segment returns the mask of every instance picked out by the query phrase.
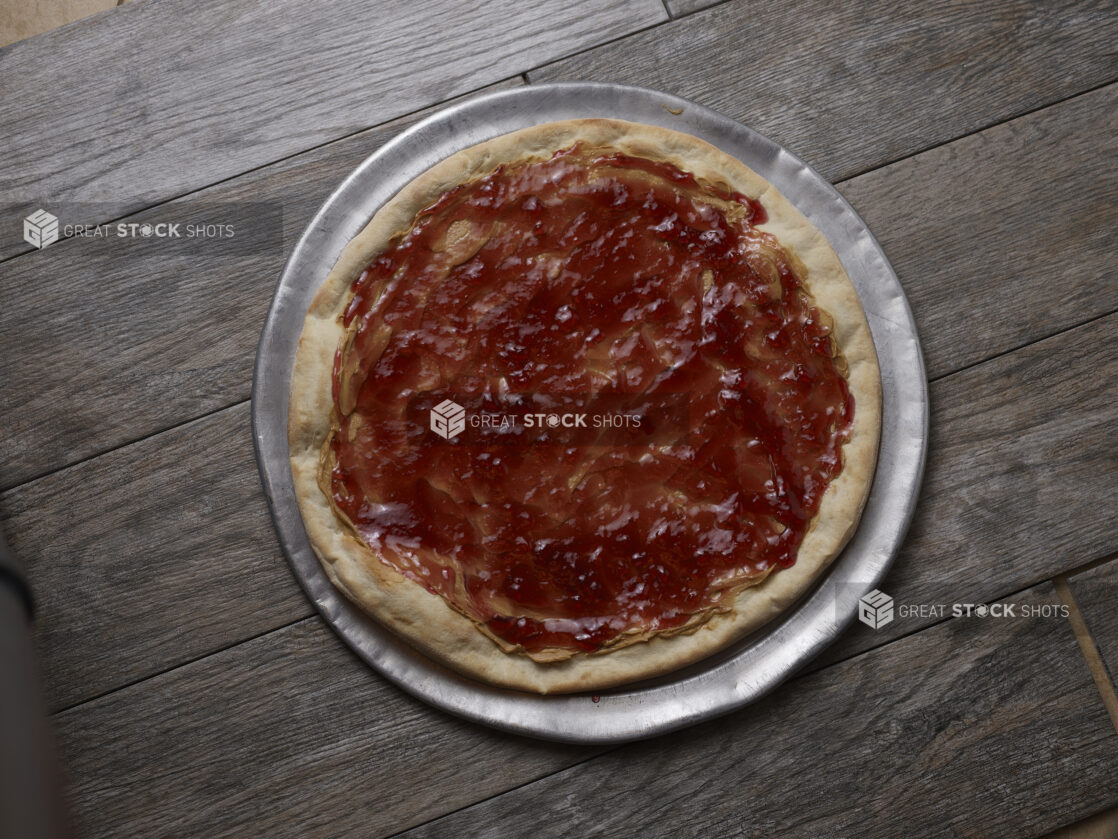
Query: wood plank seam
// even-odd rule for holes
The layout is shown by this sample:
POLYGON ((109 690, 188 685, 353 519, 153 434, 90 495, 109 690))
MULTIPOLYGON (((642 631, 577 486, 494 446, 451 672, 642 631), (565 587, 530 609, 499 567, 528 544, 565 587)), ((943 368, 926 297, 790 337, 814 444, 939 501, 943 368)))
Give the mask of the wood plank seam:
MULTIPOLYGON (((89 703, 103 699, 152 679, 165 675, 181 668, 195 664, 211 657, 278 632, 284 631, 304 622, 313 620, 318 616, 316 612, 310 611, 292 618, 289 622, 275 626, 241 639, 237 640, 161 669, 144 675, 67 705, 62 706, 50 712, 51 718, 68 713, 89 703)), ((308 599, 307 606, 311 605, 308 599)))
MULTIPOLYGON (((522 72, 412 110, 371 125, 365 126, 333 139, 318 143, 271 161, 250 167, 236 174, 221 178, 202 186, 149 203, 116 217, 98 223, 109 225, 191 197, 273 166, 279 165, 305 154, 324 149, 336 143, 347 141, 366 132, 373 131, 397 121, 403 121, 429 110, 440 109, 450 103, 469 99, 488 89, 494 89, 519 79, 528 84, 527 74, 522 72)), ((37 253, 36 249, 29 246, 26 250, 19 250, 6 256, 0 256, 0 265, 27 255, 37 253)), ((61 235, 53 244, 59 244, 76 237, 61 235)))
POLYGON ((1011 347, 944 373, 928 378, 929 384, 941 382, 946 379, 966 372, 986 363, 998 360, 1032 346, 1113 316, 1118 313, 1118 309, 1112 309, 1091 317, 1066 326, 1057 331, 1032 341, 1011 347))
POLYGON ((1118 552, 1107 554, 1064 572, 1061 576, 1067 579, 1073 578, 1118 559, 1118 552))
MULTIPOLYGON (((1058 98, 1039 104, 1022 102, 1016 111, 1007 112, 993 121, 963 129, 959 134, 943 138, 925 146, 914 146, 910 151, 867 169, 856 169, 833 181, 837 183, 848 177, 852 177, 872 171, 880 165, 886 165, 906 159, 913 153, 921 153, 995 126, 1004 122, 1019 118, 1069 98, 1092 92, 1118 81, 1118 77, 1111 73, 1100 82, 1096 78, 1085 82, 1089 85, 1070 92, 1052 93, 1058 98)), ((548 80, 571 77, 595 77, 600 72, 600 66, 613 56, 608 50, 607 44, 594 47, 589 47, 561 59, 547 61, 528 70, 529 77, 536 82, 541 74, 548 80), (595 54, 600 52, 605 54, 600 62, 589 61, 586 68, 571 60, 580 56, 595 54)), ((684 19, 708 17, 716 13, 720 14, 724 6, 733 5, 729 0, 723 0, 674 18, 670 23, 674 24, 684 19)), ((650 45, 641 41, 642 31, 636 31, 615 40, 622 41, 634 39, 637 49, 648 49, 650 45)), ((713 37, 726 22, 722 21, 704 21, 708 37, 713 37)), ((684 40, 678 32, 674 30, 655 46, 665 46, 674 39, 680 41, 684 40)), ((684 73, 678 83, 685 86, 690 81, 684 73)))
POLYGON ((189 425, 195 422, 209 419, 244 404, 251 400, 246 398, 202 412, 198 415, 166 427, 155 430, 120 445, 110 447, 82 457, 63 466, 43 472, 11 486, 4 486, 0 475, 0 499, 22 487, 26 487, 59 474, 71 468, 78 467, 130 446, 189 425))
MULTIPOLYGON (((731 1, 729 0, 715 0, 706 5, 697 5, 692 8, 687 8, 685 3, 685 9, 675 12, 672 16, 674 20, 679 20, 699 14, 731 1)), ((665 4, 668 5, 669 11, 671 11, 670 0, 664 0, 665 4)))
POLYGON ((1112 679, 1100 655, 1096 644, 1085 621, 1067 581, 1068 575, 1059 575, 1052 580, 1055 589, 1064 605, 1068 607, 1068 618, 1083 656, 1116 731, 1118 734, 1118 699, 1112 679))
POLYGON ((1118 75, 1109 80, 1082 90, 1058 100, 1031 108, 1024 109, 1019 112, 966 131, 948 140, 936 143, 863 170, 858 171, 835 182, 837 185, 877 170, 971 137, 993 128, 1042 112, 1051 107, 1075 101, 1080 98, 1097 92, 1118 83, 1118 75))

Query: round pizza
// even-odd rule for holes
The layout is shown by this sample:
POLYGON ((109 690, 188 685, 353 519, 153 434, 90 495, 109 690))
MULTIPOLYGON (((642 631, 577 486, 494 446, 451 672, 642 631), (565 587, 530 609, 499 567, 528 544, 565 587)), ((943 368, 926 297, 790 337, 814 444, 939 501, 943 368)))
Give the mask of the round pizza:
POLYGON ((741 162, 696 137, 659 127, 605 118, 548 123, 503 135, 452 155, 403 187, 347 246, 308 310, 290 381, 289 442, 295 486, 308 538, 331 581, 363 610, 431 658, 485 683, 541 693, 598 690, 668 673, 729 646, 789 607, 815 582, 854 532, 871 484, 880 432, 880 376, 872 339, 855 289, 825 237, 769 183, 741 162))

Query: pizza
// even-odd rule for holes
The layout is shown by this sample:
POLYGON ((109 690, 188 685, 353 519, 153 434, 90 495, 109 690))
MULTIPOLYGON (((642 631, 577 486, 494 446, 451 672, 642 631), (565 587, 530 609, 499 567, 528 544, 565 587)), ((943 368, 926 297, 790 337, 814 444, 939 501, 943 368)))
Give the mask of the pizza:
POLYGON ((503 135, 456 153, 414 179, 380 209, 343 252, 310 304, 294 362, 289 403, 289 443, 295 488, 309 541, 333 584, 362 609, 427 656, 471 678, 539 694, 598 690, 672 672, 725 648, 779 615, 808 590, 842 549, 857 525, 873 476, 880 429, 880 375, 869 329, 855 289, 825 237, 769 183, 738 160, 689 134, 607 118, 548 123, 503 135))

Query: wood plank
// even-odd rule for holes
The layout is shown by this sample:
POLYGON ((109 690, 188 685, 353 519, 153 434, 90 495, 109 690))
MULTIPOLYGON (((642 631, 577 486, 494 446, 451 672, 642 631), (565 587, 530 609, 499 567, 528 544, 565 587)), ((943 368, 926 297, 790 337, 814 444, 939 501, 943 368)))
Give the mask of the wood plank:
POLYGON ((314 610, 292 577, 278 545, 256 473, 247 402, 235 407, 117 451, 0 496, 4 530, 14 551, 25 563, 37 604, 36 633, 48 705, 57 710, 307 616, 314 610))
POLYGON ((929 374, 933 379, 1011 348, 1034 342, 1052 333, 1054 324, 1069 326, 1118 309, 1118 265, 1114 258, 1113 230, 1118 226, 1118 102, 1118 84, 1088 93, 1036 114, 1009 122, 843 183, 840 189, 876 233, 905 287, 920 330, 929 374))
MULTIPOLYGON (((764 700, 719 720, 648 742, 633 744, 405 833, 405 837, 481 837, 493 834, 559 837, 591 835, 793 837, 807 836, 920 837, 1032 837, 1113 804, 1118 797, 1118 742, 1066 620, 1058 617, 952 621, 855 659, 789 683, 764 700)), ((1050 584, 1012 598, 1022 606, 1058 605, 1050 584)))
POLYGON ((739 119, 800 155, 830 180, 839 180, 1114 80, 1118 70, 1112 47, 1118 36, 1118 19, 1109 0, 1063 3, 1040 0, 1003 0, 980 4, 939 0, 914 6, 883 0, 843 3, 815 0, 793 4, 777 0, 735 0, 528 72, 531 82, 564 79, 608 80, 657 88, 686 97, 739 119))
MULTIPOLYGON (((318 204, 354 165, 410 122, 403 119, 203 191, 198 196, 137 215, 129 221, 213 215, 214 204, 239 225, 257 225, 263 240, 253 253, 239 254, 204 248, 171 256, 162 248, 138 248, 127 253, 111 244, 67 242, 0 268, 0 298, 14 302, 0 314, 0 418, 0 487, 9 486, 247 397, 256 342, 284 257, 318 204), (260 204, 283 208, 283 248, 268 244, 277 238, 255 214, 260 204), (86 290, 79 300, 70 291, 75 272, 86 290), (74 377, 75 362, 88 374, 74 377)), ((1114 263, 1108 256, 1108 232, 1118 221, 1118 208, 1105 198, 1118 177, 1102 152, 1113 144, 1114 85, 1024 117, 985 132, 851 180, 842 187, 885 244, 913 301, 931 371, 937 375, 1059 330, 1118 305, 1114 263), (971 201, 976 184, 997 209, 953 228, 920 212, 921 201, 947 213, 952 203, 971 201), (1051 232, 1041 252, 1032 247, 1033 231, 1042 224, 1051 232), (951 254, 926 244, 950 233, 951 254), (1014 179, 1021 159, 1036 177, 1014 179), (1050 282, 1053 277, 1068 291, 1052 298, 1050 282), (966 262, 975 250, 984 253, 980 268, 966 262)))
POLYGON ((528 740, 460 721, 420 703, 388 684, 350 653, 317 616, 61 714, 55 720, 80 834, 85 837, 269 836, 282 837, 382 836, 565 767, 601 751, 528 740))
POLYGON ((982 604, 1110 553, 1118 542, 1118 520, 1099 511, 1118 509, 1114 431, 1118 424, 1118 403, 1112 390, 1098 383, 1118 381, 1118 359, 1104 349, 1118 340, 1118 314, 1114 314, 939 380, 931 388, 931 443, 922 495, 908 538, 880 588, 896 600, 894 622, 875 630, 857 623, 821 657, 816 666, 847 657, 943 619, 943 615, 905 615, 901 610, 922 605, 944 607, 949 617, 953 604, 982 604))
MULTIPOLYGON (((1101 658, 1113 686, 1118 686, 1118 561, 1113 560, 1088 571, 1068 578, 1069 586, 1101 658)), ((1112 480, 1116 473, 1112 470, 1111 474, 1112 480)))
MULTIPOLYGON (((432 109, 389 123, 128 218, 127 223, 174 221, 183 225, 219 221, 232 225, 241 238, 230 245, 207 241, 195 247, 167 247, 156 239, 69 239, 0 266, 0 382, 0 489, 249 398, 256 347, 274 289, 290 250, 322 202, 362 160, 414 122, 432 113, 432 109)), ((522 86, 520 78, 489 87, 485 92, 522 86)))
MULTIPOLYGON (((293 0, 249 0, 232 5, 216 1, 164 0, 136 3, 3 49, 0 62, 6 80, 0 110, 7 140, 0 171, 0 190, 9 202, 105 202, 103 222, 520 73, 536 65, 660 22, 668 16, 659 0, 635 0, 620 5, 606 0, 555 0, 531 5, 509 0, 464 4, 433 0, 382 4, 374 11, 359 0, 329 3, 320 7, 293 0)), ((5 224, 0 257, 29 249, 5 224)))

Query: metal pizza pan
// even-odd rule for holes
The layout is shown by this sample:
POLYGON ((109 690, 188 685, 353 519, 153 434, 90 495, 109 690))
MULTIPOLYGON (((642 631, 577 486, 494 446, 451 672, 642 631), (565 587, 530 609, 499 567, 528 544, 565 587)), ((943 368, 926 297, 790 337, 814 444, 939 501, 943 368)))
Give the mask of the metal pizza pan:
POLYGON ((406 691, 450 713, 508 731, 553 740, 584 743, 613 743, 656 735, 730 712, 771 691, 837 638, 858 614, 860 597, 877 587, 900 547, 918 500, 928 441, 928 399, 925 369, 914 320, 900 283, 875 238, 846 200, 821 176, 789 151, 744 125, 694 102, 655 90, 605 83, 554 83, 492 93, 447 108, 419 122, 370 155, 327 199, 295 246, 277 286, 259 344, 252 395, 253 436, 261 476, 279 537, 294 574, 323 617, 365 662, 406 691), (361 611, 331 585, 306 538, 293 486, 286 436, 289 384, 295 350, 309 303, 346 244, 401 187, 439 161, 460 150, 502 134, 550 121, 602 116, 661 126, 695 135, 744 162, 776 186, 827 237, 853 281, 867 315, 880 363, 883 391, 882 433, 875 479, 856 533, 816 586, 781 617, 726 650, 691 667, 654 680, 593 695, 540 696, 494 687, 469 679, 423 656, 361 611))

